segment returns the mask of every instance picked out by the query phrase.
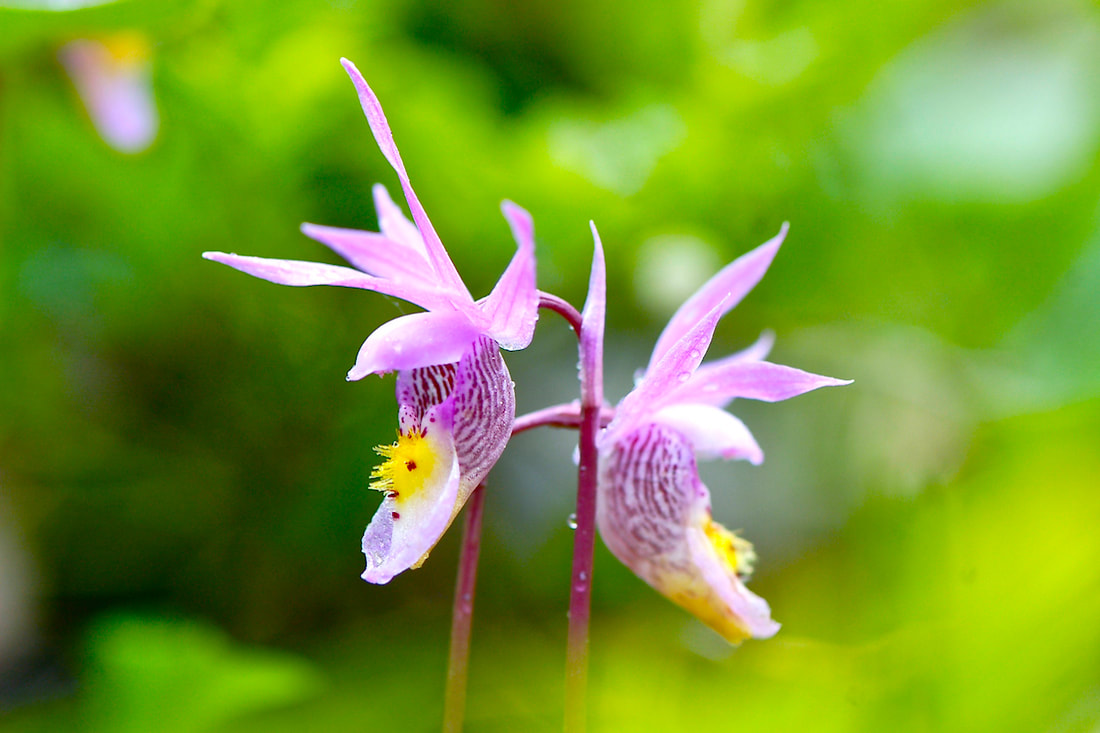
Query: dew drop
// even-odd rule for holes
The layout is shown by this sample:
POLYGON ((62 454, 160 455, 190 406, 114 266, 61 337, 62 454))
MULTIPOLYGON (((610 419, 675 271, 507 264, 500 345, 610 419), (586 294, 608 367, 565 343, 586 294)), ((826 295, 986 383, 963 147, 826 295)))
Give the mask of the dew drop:
POLYGON ((681 382, 686 382, 691 377, 691 373, 687 371, 683 371, 678 374, 678 380, 681 382))
POLYGON ((697 349, 692 349, 690 352, 690 358, 693 360, 701 358, 701 352, 697 349))
POLYGON ((576 513, 571 513, 567 519, 567 527, 572 530, 577 529, 577 520, 576 513))
POLYGON ((586 581, 588 576, 586 571, 580 571, 579 575, 578 576, 580 581, 586 581))

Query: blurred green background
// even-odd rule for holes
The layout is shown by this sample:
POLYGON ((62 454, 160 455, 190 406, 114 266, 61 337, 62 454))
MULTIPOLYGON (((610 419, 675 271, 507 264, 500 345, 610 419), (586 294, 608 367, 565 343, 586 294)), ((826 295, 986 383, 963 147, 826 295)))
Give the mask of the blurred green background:
MULTIPOLYGON (((301 221, 375 229, 370 187, 376 180, 399 192, 337 59, 352 58, 381 97, 417 191, 475 296, 486 294, 514 251, 498 202, 510 197, 536 219, 540 286, 581 304, 591 250, 588 219, 599 225, 609 261, 607 397, 620 399, 674 307, 714 270, 791 223, 791 234, 765 280, 721 326, 711 355, 729 353, 774 328, 774 360, 856 382, 775 405, 735 403, 767 454, 765 465, 706 465, 716 518, 755 541, 760 560, 752 585, 784 626, 777 638, 732 649, 597 548, 590 691, 592 730, 1098 731, 1100 713, 1100 14, 1089 2, 780 2, 776 0, 472 2, 136 0, 54 13, 12 1, 0 9, 0 727, 5 731, 166 731, 431 730, 439 726, 458 532, 449 533, 424 567, 380 588, 363 583, 359 538, 379 498, 366 488, 376 445, 393 440, 393 378, 343 381, 366 334, 410 306, 358 290, 279 288, 200 259, 203 250, 336 262, 332 254, 297 232, 301 221), (58 53, 73 38, 117 39, 120 32, 147 45, 160 131, 147 151, 124 155, 101 139, 58 53)), ((540 731, 560 728, 575 437, 543 430, 514 440, 491 477, 470 671, 468 731, 540 731)), ((530 350, 508 355, 522 411, 575 397, 575 345, 561 320, 544 316, 530 350)))

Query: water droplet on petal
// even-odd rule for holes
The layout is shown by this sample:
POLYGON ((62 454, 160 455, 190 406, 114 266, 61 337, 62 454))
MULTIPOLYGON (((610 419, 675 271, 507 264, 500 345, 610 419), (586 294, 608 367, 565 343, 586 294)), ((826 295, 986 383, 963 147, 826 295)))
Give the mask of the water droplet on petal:
POLYGON ((572 530, 577 529, 577 518, 576 513, 571 513, 567 519, 567 527, 572 530))
POLYGON ((678 374, 678 380, 681 382, 685 382, 689 380, 691 376, 691 372, 685 371, 678 374))
POLYGON ((701 352, 697 349, 692 349, 690 352, 690 358, 693 360, 701 358, 701 352))

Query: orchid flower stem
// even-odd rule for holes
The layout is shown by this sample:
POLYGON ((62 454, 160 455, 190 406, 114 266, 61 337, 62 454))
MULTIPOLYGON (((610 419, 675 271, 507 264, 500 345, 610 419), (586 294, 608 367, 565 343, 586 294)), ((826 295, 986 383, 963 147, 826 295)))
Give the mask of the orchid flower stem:
POLYGON ((465 708, 469 652, 477 568, 480 545, 484 495, 484 487, 480 484, 472 493, 467 503, 462 542, 455 590, 448 669, 445 694, 443 729, 444 733, 460 733, 463 726, 465 708))
MULTIPOLYGON (((580 428, 579 445, 580 451, 573 559, 570 595, 566 669, 564 730, 570 733, 582 733, 586 727, 586 699, 589 639, 589 627, 595 536, 596 490, 598 463, 596 441, 600 428, 611 419, 610 411, 602 407, 602 369, 581 368, 581 400, 579 406, 571 405, 548 408, 523 417, 516 421, 514 433, 540 425, 580 428)), ((602 359, 598 353, 585 353, 592 348, 582 336, 583 317, 573 306, 559 297, 540 291, 539 307, 554 311, 566 319, 578 337, 581 364, 598 364, 602 359)), ((602 344, 595 344, 595 350, 602 349, 602 344)))
MULTIPOLYGON (((570 595, 565 692, 565 732, 579 733, 585 730, 589 635, 589 625, 595 537, 596 489, 598 463, 596 440, 601 424, 601 405, 582 404, 582 420, 580 428, 580 454, 571 589, 570 595)), ((582 385, 582 392, 589 392, 586 385, 582 385)))
MULTIPOLYGON (((579 429, 582 423, 582 412, 578 401, 570 404, 557 405, 539 410, 517 417, 514 422, 512 430, 512 437, 519 434, 538 427, 549 427, 579 429)), ((600 411, 600 427, 606 427, 614 416, 614 408, 605 405, 600 411)))

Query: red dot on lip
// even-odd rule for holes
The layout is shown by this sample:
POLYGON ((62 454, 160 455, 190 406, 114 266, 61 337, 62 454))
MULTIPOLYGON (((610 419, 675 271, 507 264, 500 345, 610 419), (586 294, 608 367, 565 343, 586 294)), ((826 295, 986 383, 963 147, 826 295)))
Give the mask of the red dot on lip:
POLYGON ((391 515, 393 519, 398 519, 400 518, 400 514, 397 512, 392 512, 391 515))

